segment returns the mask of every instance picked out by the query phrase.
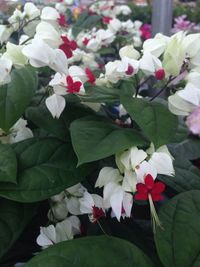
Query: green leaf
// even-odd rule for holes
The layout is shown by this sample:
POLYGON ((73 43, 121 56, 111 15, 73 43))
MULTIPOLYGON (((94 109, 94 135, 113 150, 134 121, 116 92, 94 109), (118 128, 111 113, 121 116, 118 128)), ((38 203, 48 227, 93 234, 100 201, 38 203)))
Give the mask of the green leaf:
POLYGON ((17 161, 16 156, 14 151, 11 147, 10 145, 0 144, 0 182, 7 182, 16 183, 17 171, 17 161))
POLYGON ((31 139, 12 145, 16 153, 18 161, 18 176, 17 178, 18 184, 14 185, 10 183, 1 183, 0 190, 0 195, 9 199, 21 202, 34 202, 49 198, 49 197, 58 193, 70 186, 74 185, 84 179, 85 177, 91 170, 88 166, 83 166, 80 168, 76 168, 77 160, 70 143, 64 143, 57 139, 53 138, 46 138, 38 141, 34 139, 31 139))
POLYGON ((83 102, 102 103, 114 103, 119 102, 120 96, 120 91, 118 88, 108 87, 92 86, 88 84, 86 86, 86 94, 80 97, 83 102))
POLYGON ((0 199, 0 215, 1 213, 0 220, 0 257, 1 257, 7 252, 18 238, 24 229, 27 224, 34 215, 35 213, 35 206, 28 204, 30 205, 15 202, 8 200, 4 199, 0 199))
POLYGON ((102 236, 97 237, 92 237, 82 238, 70 241, 66 241, 47 249, 31 260, 31 261, 24 265, 24 267, 44 267, 47 261, 49 267, 57 267, 59 261, 59 267, 78 267, 82 266, 86 267, 120 267, 124 266, 129 267, 153 267, 151 260, 139 249, 135 246, 124 240, 112 237, 102 236))
POLYGON ((74 120, 94 113, 92 110, 82 105, 67 103, 67 104, 59 119, 53 118, 51 114, 48 109, 44 106, 36 107, 32 107, 28 108, 27 112, 27 116, 29 120, 30 120, 39 127, 47 131, 63 141, 67 141, 70 140, 69 127, 71 122, 74 120))
POLYGON ((101 56, 113 54, 115 54, 115 49, 111 47, 104 47, 100 49, 99 48, 98 52, 101 56))
POLYGON ((13 69, 11 76, 11 82, 0 87, 0 126, 4 131, 8 131, 14 124, 22 115, 34 95, 37 85, 37 77, 35 72, 31 68, 27 67, 20 69, 13 69))
POLYGON ((132 146, 142 146, 147 144, 145 139, 137 130, 121 128, 111 122, 99 117, 91 116, 90 116, 76 120, 72 123, 70 128, 73 147, 76 154, 78 158, 78 164, 80 165, 84 163, 95 161, 112 155, 116 153, 126 149, 132 146))
POLYGON ((181 157, 182 158, 176 158, 174 162, 175 176, 173 177, 163 176, 163 175, 159 177, 159 180, 161 180, 169 186, 178 192, 182 192, 192 190, 196 190, 194 189, 200 190, 200 171, 188 160, 181 157))
POLYGON ((198 139, 192 138, 188 138, 182 142, 174 145, 173 148, 173 152, 177 155, 182 155, 187 159, 192 160, 200 158, 200 140, 198 139))
POLYGON ((160 209, 159 216, 164 229, 158 228, 156 232, 155 239, 157 250, 162 261, 165 267, 199 267, 200 265, 200 191, 196 190, 187 192, 181 194, 171 200, 160 209))
POLYGON ((169 110, 163 105, 159 103, 155 102, 149 102, 148 100, 135 98, 125 97, 121 96, 121 102, 132 118, 140 127, 143 131, 146 136, 153 142, 156 148, 158 148, 163 145, 169 143, 175 135, 177 127, 177 118, 175 115, 171 114, 169 110))
POLYGON ((97 15, 92 15, 92 16, 87 12, 83 12, 79 17, 77 21, 74 24, 72 28, 72 35, 76 37, 82 30, 89 29, 93 27, 101 20, 101 16, 97 15))

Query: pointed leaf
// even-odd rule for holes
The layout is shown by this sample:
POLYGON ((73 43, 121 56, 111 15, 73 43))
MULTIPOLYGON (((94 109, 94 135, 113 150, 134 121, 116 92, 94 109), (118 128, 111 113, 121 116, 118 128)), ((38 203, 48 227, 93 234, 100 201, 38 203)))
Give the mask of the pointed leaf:
POLYGON ((155 238, 157 250, 161 259, 165 267, 190 267, 188 266, 198 267, 200 262, 200 195, 200 191, 196 190, 187 192, 181 194, 171 200, 160 209, 159 216, 164 229, 158 228, 156 232, 155 238))
POLYGON ((57 267, 59 261, 59 267, 78 267, 82 266, 93 267, 120 267, 124 266, 129 267, 152 267, 154 266, 150 259, 138 248, 130 243, 124 240, 112 237, 102 236, 96 237, 92 237, 82 238, 74 240, 63 242, 52 247, 47 249, 34 258, 23 267, 40 267, 45 266, 47 261, 49 267, 57 267))
POLYGON ((16 183, 17 173, 17 161, 15 153, 11 146, 9 145, 0 144, 0 182, 7 182, 16 183))
POLYGON ((87 166, 83 166, 80 168, 76 168, 77 160, 70 143, 64 143, 57 139, 53 138, 40 139, 42 140, 31 139, 12 145, 16 153, 18 161, 18 176, 17 178, 18 184, 14 185, 10 183, 2 183, 0 187, 0 195, 6 198, 22 202, 34 202, 46 199, 79 182, 85 178, 85 176, 92 170, 87 166))
POLYGON ((147 143, 144 137, 136 130, 130 129, 121 128, 107 120, 98 117, 92 116, 87 117, 76 120, 72 123, 70 128, 73 147, 76 154, 78 158, 79 165, 83 164, 83 163, 95 161, 112 155, 116 153, 124 150, 132 146, 142 146, 147 143))
POLYGON ((37 87, 37 77, 34 71, 30 67, 25 67, 25 68, 13 70, 11 76, 11 82, 7 84, 0 87, 0 126, 4 131, 8 131, 21 116, 30 102, 34 94, 37 87))
POLYGON ((132 118, 140 127, 143 131, 146 136, 153 142, 156 148, 168 143, 172 140, 176 132, 177 126, 178 124, 177 117, 171 113, 164 105, 156 102, 149 102, 148 100, 135 98, 125 97, 121 96, 121 102, 132 118))

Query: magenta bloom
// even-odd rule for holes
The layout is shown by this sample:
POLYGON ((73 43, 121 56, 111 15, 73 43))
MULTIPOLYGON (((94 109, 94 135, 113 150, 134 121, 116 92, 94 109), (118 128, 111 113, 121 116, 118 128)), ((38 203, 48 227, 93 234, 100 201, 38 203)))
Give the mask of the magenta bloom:
POLYGON ((141 36, 143 40, 147 40, 147 39, 151 38, 151 25, 149 24, 143 24, 140 28, 141 36))
POLYGON ((192 133, 196 135, 200 135, 200 107, 196 108, 188 117, 187 116, 186 123, 189 129, 192 133))

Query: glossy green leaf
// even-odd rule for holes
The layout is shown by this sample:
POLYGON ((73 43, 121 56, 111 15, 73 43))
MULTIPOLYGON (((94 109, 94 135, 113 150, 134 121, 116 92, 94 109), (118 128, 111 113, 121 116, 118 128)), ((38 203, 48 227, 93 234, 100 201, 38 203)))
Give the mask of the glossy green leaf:
POLYGON ((92 237, 82 238, 75 240, 63 242, 52 247, 47 249, 34 258, 23 267, 43 267, 48 261, 48 267, 57 267, 59 262, 59 267, 81 267, 79 266, 88 267, 120 267, 124 266, 129 267, 152 267, 154 266, 151 261, 140 249, 135 246, 124 240, 112 237, 102 236, 97 237, 92 237))
POLYGON ((64 141, 68 141, 70 140, 69 127, 71 122, 76 119, 79 118, 89 115, 93 114, 92 110, 82 105, 76 104, 67 103, 67 104, 59 119, 55 118, 54 119, 48 109, 44 106, 36 107, 32 107, 28 108, 27 112, 27 116, 29 120, 30 120, 39 127, 43 129, 52 134, 58 138, 64 141))
POLYGON ((114 103, 119 102, 120 94, 120 90, 117 88, 100 86, 96 86, 86 85, 86 94, 80 97, 83 102, 102 103, 114 103))
POLYGON ((121 96, 121 102, 132 118, 140 127, 143 131, 146 136, 153 142, 156 148, 161 146, 170 142, 174 136, 176 132, 177 126, 178 124, 177 117, 171 113, 165 106, 159 103, 155 102, 151 102, 147 100, 143 99, 125 97, 121 96))
POLYGON ((35 72, 29 67, 27 67, 20 69, 13 69, 11 76, 11 82, 0 87, 0 126, 4 131, 8 131, 14 124, 22 115, 34 95, 35 91, 37 87, 37 77, 35 72))
POLYGON ((196 190, 183 193, 174 198, 161 207, 159 214, 159 217, 163 225, 163 229, 158 228, 156 232, 155 238, 157 250, 162 261, 165 267, 200 267, 200 191, 196 190))
POLYGON ((200 170, 195 167, 191 162, 186 159, 182 158, 176 158, 174 162, 175 173, 175 177, 170 177, 161 175, 159 178, 161 180, 169 186, 178 192, 182 192, 196 189, 200 190, 200 170))
POLYGON ((0 199, 0 215, 1 213, 0 220, 0 257, 1 257, 7 252, 18 238, 26 226, 27 224, 34 215, 36 210, 34 205, 26 204, 19 203, 4 199, 0 199))
POLYGON ((30 139, 13 145, 18 161, 18 176, 17 178, 18 184, 16 185, 9 183, 2 183, 0 187, 0 195, 6 198, 22 202, 34 202, 49 198, 49 197, 58 193, 70 186, 74 185, 84 179, 86 174, 87 174, 92 170, 87 166, 83 166, 80 168, 76 168, 77 160, 70 143, 64 143, 57 139, 53 138, 40 139, 42 140, 30 139))
POLYGON ((78 158, 79 165, 89 162, 95 161, 112 155, 116 153, 124 150, 132 146, 142 146, 147 144, 147 142, 143 136, 138 131, 131 129, 121 128, 111 122, 99 117, 91 116, 90 116, 76 120, 72 123, 70 128, 73 147, 76 154, 78 158))
POLYGON ((16 183, 17 173, 17 161, 15 153, 11 146, 9 145, 0 144, 0 182, 7 182, 16 183))

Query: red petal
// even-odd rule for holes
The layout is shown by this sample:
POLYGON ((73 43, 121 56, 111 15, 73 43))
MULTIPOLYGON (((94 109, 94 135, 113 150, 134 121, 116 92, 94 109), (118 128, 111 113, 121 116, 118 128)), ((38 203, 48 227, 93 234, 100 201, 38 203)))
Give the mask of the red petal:
POLYGON ((71 76, 69 74, 66 79, 68 86, 72 86, 73 84, 73 80, 71 76))
POLYGON ((77 49, 77 44, 75 40, 72 40, 70 43, 70 48, 73 50, 77 49))
POLYGON ((144 180, 146 186, 149 190, 153 188, 154 186, 154 181, 153 177, 149 174, 147 175, 146 176, 144 180))
POLYGON ((146 193, 147 194, 143 193, 137 193, 134 195, 134 199, 137 200, 144 200, 144 201, 148 199, 148 194, 146 193))
POLYGON ((65 44, 60 45, 59 48, 60 49, 64 52, 67 58, 71 58, 73 54, 71 50, 71 48, 69 48, 69 46, 64 43, 65 44))
POLYGON ((96 80, 96 79, 92 71, 88 68, 86 68, 85 71, 86 74, 89 79, 88 82, 92 84, 94 84, 96 80))
POLYGON ((74 82, 74 90, 77 92, 81 91, 80 90, 80 88, 82 84, 80 81, 76 81, 78 82, 74 82))
POLYGON ((138 193, 147 194, 148 193, 148 189, 147 189, 145 184, 141 183, 139 183, 136 185, 136 189, 138 193))
POLYGON ((154 202, 157 201, 164 199, 163 198, 162 194, 152 193, 151 194, 152 199, 154 202))
POLYGON ((154 185, 153 189, 152 189, 151 193, 161 193, 165 190, 165 186, 166 187, 164 183, 160 182, 156 182, 154 185))

